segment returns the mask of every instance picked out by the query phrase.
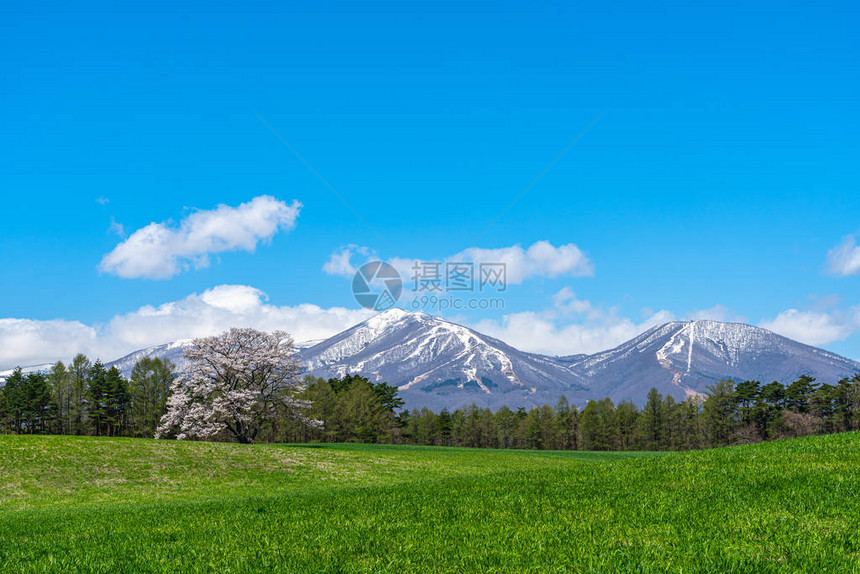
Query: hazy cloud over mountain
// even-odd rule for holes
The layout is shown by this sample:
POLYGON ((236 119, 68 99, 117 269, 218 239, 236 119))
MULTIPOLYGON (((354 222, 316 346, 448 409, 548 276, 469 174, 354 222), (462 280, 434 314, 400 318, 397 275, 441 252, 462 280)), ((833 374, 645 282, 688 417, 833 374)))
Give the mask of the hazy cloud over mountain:
MULTIPOLYGON (((556 246, 547 241, 539 241, 526 248, 518 244, 508 247, 490 249, 471 247, 451 256, 435 260, 432 262, 471 263, 478 265, 482 263, 505 264, 507 283, 511 285, 517 285, 528 279, 538 277, 557 277, 561 276, 588 277, 594 274, 593 264, 584 252, 576 245, 572 243, 556 246)), ((323 267, 324 272, 333 275, 351 276, 360 265, 368 260, 378 258, 375 251, 367 247, 350 245, 333 252, 323 267), (353 257, 360 261, 354 262, 353 257)), ((412 276, 414 264, 426 261, 419 258, 392 257, 385 260, 397 269, 404 280, 408 280, 412 276)))
POLYGON ((146 305, 132 312, 118 315, 101 325, 86 325, 80 322, 63 320, 40 321, 25 319, 0 319, 0 370, 67 359, 81 351, 94 358, 110 360, 140 348, 176 340, 213 335, 234 327, 252 327, 264 330, 282 329, 288 332, 298 341, 326 338, 372 316, 372 311, 336 307, 324 308, 311 304, 280 306, 268 303, 266 293, 248 285, 220 285, 199 293, 193 293, 182 299, 155 306, 146 305))

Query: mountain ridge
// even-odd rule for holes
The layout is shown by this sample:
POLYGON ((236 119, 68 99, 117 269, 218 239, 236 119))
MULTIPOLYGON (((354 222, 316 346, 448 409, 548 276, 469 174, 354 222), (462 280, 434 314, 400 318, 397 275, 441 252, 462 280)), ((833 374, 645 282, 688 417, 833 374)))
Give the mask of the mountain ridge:
MULTIPOLYGON (((860 371, 860 363, 751 325, 707 320, 678 321, 657 325, 611 349, 592 354, 553 356, 521 351, 503 341, 433 315, 392 308, 324 340, 295 344, 309 374, 322 377, 339 377, 347 373, 360 374, 375 382, 383 381, 398 387, 408 408, 456 409, 473 403, 494 408, 506 405, 512 408, 553 404, 563 395, 579 406, 591 399, 611 398, 616 403, 627 399, 641 405, 651 387, 678 400, 705 393, 709 385, 721 379, 779 381, 787 383, 806 373, 829 384, 860 371)), ((185 362, 182 351, 193 343, 188 339, 138 350, 106 364, 117 367, 128 377, 135 362, 144 356, 168 358, 181 370, 185 362)))
MULTIPOLYGON (((669 322, 649 329, 614 348, 592 354, 551 356, 521 351, 500 340, 432 315, 395 308, 377 315, 323 341, 296 345, 311 374, 327 378, 352 373, 398 386, 408 408, 454 409, 474 403, 495 408, 505 405, 513 408, 555 403, 562 394, 575 404, 610 396, 614 401, 631 400, 641 405, 651 387, 680 400, 705 393, 708 385, 725 378, 788 382, 808 373, 828 383, 860 371, 860 363, 824 350, 804 344, 751 325, 704 320, 669 322)), ((133 354, 112 363, 131 370, 133 354)), ((181 366, 183 359, 175 355, 179 348, 175 342, 169 357, 181 366)))

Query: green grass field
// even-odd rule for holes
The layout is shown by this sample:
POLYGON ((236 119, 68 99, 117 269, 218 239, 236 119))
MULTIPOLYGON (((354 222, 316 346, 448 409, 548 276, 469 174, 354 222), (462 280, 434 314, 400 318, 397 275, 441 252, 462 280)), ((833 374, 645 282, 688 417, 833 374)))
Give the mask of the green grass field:
POLYGON ((0 436, 0 570, 14 572, 242 572, 253 571, 322 572, 602 571, 763 572, 771 571, 860 572, 860 434, 852 433, 690 453, 667 454, 534 452, 354 445, 267 446, 42 436, 0 436))

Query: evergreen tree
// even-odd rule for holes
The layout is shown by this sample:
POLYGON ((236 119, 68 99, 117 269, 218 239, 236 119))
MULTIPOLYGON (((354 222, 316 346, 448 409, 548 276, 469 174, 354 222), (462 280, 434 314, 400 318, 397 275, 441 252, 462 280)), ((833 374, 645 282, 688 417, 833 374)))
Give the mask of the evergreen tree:
POLYGON ((10 411, 5 392, 5 387, 0 388, 0 432, 5 433, 9 433, 14 432, 10 411))
POLYGON ((514 448, 515 444, 515 437, 517 422, 516 414, 505 405, 496 411, 493 416, 493 425, 495 429, 495 442, 498 447, 506 449, 514 448))
POLYGON ((51 408, 52 404, 50 387, 44 374, 36 372, 24 375, 18 367, 7 379, 2 389, 5 425, 16 434, 31 434, 45 432, 51 415, 51 408))
POLYGON ((851 430, 856 430, 860 429, 860 372, 851 378, 849 382, 851 386, 848 392, 848 398, 850 417, 849 423, 851 430))
POLYGON ((106 418, 108 415, 107 411, 108 405, 107 373, 101 361, 97 360, 90 369, 88 376, 88 385, 87 396, 89 400, 89 415, 91 422, 94 436, 102 436, 106 418))
POLYGON ((473 404, 463 411, 462 436, 458 442, 461 446, 487 448, 493 446, 495 443, 492 426, 492 412, 488 409, 482 409, 473 404))
POLYGON ((730 443, 732 432, 736 426, 735 409, 734 382, 730 380, 723 380, 713 385, 707 386, 708 396, 703 405, 703 416, 708 445, 713 446, 722 446, 730 443))
POLYGON ((666 395, 662 402, 661 415, 661 436, 660 449, 678 450, 680 447, 682 431, 681 426, 682 419, 679 405, 672 395, 666 395))
POLYGON ((56 429, 59 434, 70 434, 74 432, 73 424, 72 403, 72 379, 70 371, 67 369, 63 362, 59 361, 51 369, 49 375, 49 384, 51 388, 53 397, 53 402, 56 408, 56 429))
POLYGON ((775 381, 761 387, 759 395, 759 399, 755 407, 754 416, 759 436, 763 441, 780 435, 782 424, 782 413, 785 407, 785 387, 777 381, 775 381))
POLYGON ((775 381, 761 388, 760 396, 767 404, 781 410, 785 405, 785 387, 777 381, 775 381))
POLYGON ((46 377, 43 373, 34 372, 28 374, 23 381, 21 396, 23 400, 21 404, 21 412, 27 432, 31 434, 42 433, 46 431, 48 421, 52 418, 51 407, 52 401, 51 390, 46 377))
POLYGON ((685 399, 680 408, 682 419, 682 437, 681 448, 686 449, 693 449, 700 448, 702 444, 701 418, 702 402, 698 396, 692 396, 685 399))
POLYGON ((173 363, 166 359, 143 357, 133 366, 128 386, 131 403, 128 415, 131 432, 134 436, 143 437, 153 437, 160 422, 167 410, 167 400, 172 382, 176 376, 173 363))
POLYGON ((804 414, 809 412, 811 395, 815 392, 817 385, 814 378, 807 375, 803 375, 797 380, 793 382, 786 388, 785 395, 786 406, 791 410, 797 413, 804 414))
POLYGON ((89 405, 88 394, 90 373, 92 366, 90 361, 84 354, 78 354, 73 359, 69 367, 69 371, 71 379, 69 402, 69 413, 71 432, 78 435, 84 434, 87 426, 89 414, 89 405))
POLYGON ((127 425, 127 416, 131 398, 127 382, 116 367, 112 366, 106 373, 105 378, 105 419, 107 436, 121 436, 127 425))
POLYGON ((439 414, 436 421, 437 427, 437 436, 442 445, 450 445, 450 441, 453 428, 453 422, 451 413, 449 412, 447 408, 443 408, 439 414))
POLYGON ((834 407, 834 428, 835 432, 843 432, 853 430, 856 428, 854 424, 855 414, 855 408, 853 402, 853 391, 851 379, 843 378, 837 382, 836 386, 833 393, 834 407))
POLYGON ((374 443, 386 438, 390 434, 393 424, 390 411, 384 407, 378 395, 366 380, 361 378, 353 378, 349 387, 338 394, 336 411, 338 420, 337 431, 341 440, 374 443))
POLYGON ((647 401, 641 412, 641 423, 646 449, 651 450, 659 450, 663 444, 664 425, 663 416, 663 398, 656 388, 651 388, 647 396, 647 401))
MULTIPOLYGON (((312 418, 323 422, 322 428, 316 429, 309 429, 306 437, 327 442, 335 441, 337 437, 337 396, 331 382, 320 378, 309 376, 305 378, 306 389, 301 395, 312 403, 308 415, 312 418)), ((307 428, 305 424, 301 426, 307 428)))
POLYGON ((529 411, 525 420, 525 444, 526 448, 535 449, 554 449, 558 441, 559 430, 556 423, 555 413, 550 406, 545 405, 541 407, 535 407, 529 411))
POLYGON ((11 432, 19 435, 22 431, 25 390, 23 388, 25 378, 19 366, 12 373, 6 380, 2 390, 4 401, 6 424, 11 432))
POLYGON ((575 406, 571 406, 566 398, 563 394, 557 403, 555 407, 559 437, 559 443, 558 448, 566 450, 576 450, 578 445, 578 412, 575 406))
POLYGON ((744 424, 753 424, 755 421, 754 411, 760 397, 761 389, 761 385, 759 381, 745 381, 738 384, 735 388, 735 399, 738 405, 740 421, 744 424))
POLYGON ((394 412, 405 404, 403 400, 398 395, 398 387, 394 386, 391 386, 384 382, 380 382, 373 385, 372 389, 378 398, 383 408, 393 413, 394 412))
POLYGON ((437 414, 425 407, 413 413, 409 420, 410 432, 415 444, 424 445, 431 445, 436 444, 439 440, 439 427, 437 414))
POLYGON ((600 401, 589 401, 582 413, 580 419, 580 426, 584 450, 611 450, 617 447, 615 439, 618 435, 615 408, 611 400, 607 398, 600 401))
POLYGON ((634 403, 630 401, 622 401, 618 406, 616 410, 616 415, 618 423, 618 441, 620 450, 632 450, 639 447, 640 441, 639 424, 640 412, 634 403))

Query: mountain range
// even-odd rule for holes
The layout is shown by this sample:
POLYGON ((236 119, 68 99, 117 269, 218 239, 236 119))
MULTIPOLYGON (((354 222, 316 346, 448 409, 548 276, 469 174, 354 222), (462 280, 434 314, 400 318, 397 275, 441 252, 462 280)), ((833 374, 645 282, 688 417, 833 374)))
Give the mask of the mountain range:
MULTIPOLYGON (((678 400, 706 392, 708 385, 722 379, 790 382, 805 373, 827 383, 860 372, 860 363, 750 325, 703 320, 667 323, 653 328, 612 349, 591 355, 584 354, 556 357, 520 351, 501 341, 473 330, 428 314, 390 309, 326 340, 295 345, 311 375, 329 377, 353 373, 398 386, 408 408, 455 409, 472 403, 493 408, 554 404, 563 394, 574 404, 583 405, 587 400, 609 397, 615 401, 630 400, 641 405, 651 387, 678 400)), ((192 344, 189 339, 141 350, 113 362, 127 377, 136 361, 145 355, 170 358, 181 370, 184 364, 183 350, 192 344)))

